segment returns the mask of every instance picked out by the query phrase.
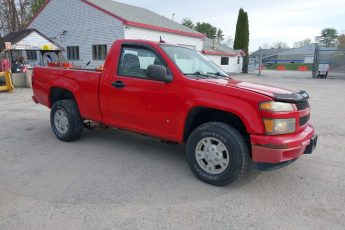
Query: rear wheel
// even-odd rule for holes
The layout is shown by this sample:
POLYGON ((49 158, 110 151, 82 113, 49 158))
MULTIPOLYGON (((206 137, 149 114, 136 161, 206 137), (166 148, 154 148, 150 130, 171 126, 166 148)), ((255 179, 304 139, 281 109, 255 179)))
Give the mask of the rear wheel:
POLYGON ((80 138, 83 132, 84 127, 83 124, 83 120, 80 115, 78 107, 74 99, 70 99, 68 100, 61 100, 56 102, 52 107, 50 117, 51 124, 53 131, 57 138, 63 141, 70 142, 76 140, 80 138))
POLYGON ((207 183, 219 186, 227 185, 231 183, 241 176, 245 174, 249 165, 249 157, 248 148, 244 139, 238 131, 225 123, 215 122, 210 122, 197 127, 192 133, 188 139, 187 144, 187 160, 190 167, 194 174, 201 180, 207 183))

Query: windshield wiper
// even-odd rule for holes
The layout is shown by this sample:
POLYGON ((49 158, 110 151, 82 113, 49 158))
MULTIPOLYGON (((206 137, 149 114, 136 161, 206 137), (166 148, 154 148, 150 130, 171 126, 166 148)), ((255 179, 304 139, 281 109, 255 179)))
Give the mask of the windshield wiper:
POLYGON ((211 74, 217 76, 231 79, 231 77, 227 75, 224 75, 219 72, 211 73, 213 72, 209 72, 206 74, 211 74))
POLYGON ((184 73, 184 75, 189 76, 200 76, 204 79, 211 78, 209 77, 216 79, 220 79, 216 77, 209 74, 204 74, 200 72, 196 72, 194 73, 184 73))

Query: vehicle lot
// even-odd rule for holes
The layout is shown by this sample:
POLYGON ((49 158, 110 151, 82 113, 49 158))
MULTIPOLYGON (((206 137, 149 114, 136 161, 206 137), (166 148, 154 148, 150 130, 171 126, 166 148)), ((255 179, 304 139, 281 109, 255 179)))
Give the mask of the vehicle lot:
POLYGON ((312 121, 319 135, 318 147, 312 156, 304 156, 289 167, 270 172, 251 172, 240 180, 227 187, 216 187, 203 183, 193 176, 185 160, 184 147, 162 143, 158 140, 113 129, 86 131, 82 139, 73 143, 64 143, 57 140, 51 131, 49 119, 49 109, 32 103, 30 89, 16 89, 14 94, 0 94, 0 141, 0 229, 194 229, 342 229, 345 224, 345 121, 345 79, 315 79, 307 78, 308 74, 282 73, 265 71, 262 77, 251 75, 237 75, 236 78, 254 82, 259 82, 297 90, 304 89, 311 95, 312 121))

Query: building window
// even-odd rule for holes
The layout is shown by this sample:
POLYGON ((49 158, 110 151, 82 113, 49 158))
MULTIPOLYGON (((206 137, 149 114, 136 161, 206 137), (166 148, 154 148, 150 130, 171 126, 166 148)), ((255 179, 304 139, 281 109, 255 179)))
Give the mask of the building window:
POLYGON ((79 46, 71 46, 67 47, 67 56, 68 60, 79 60, 80 56, 79 55, 79 46))
POLYGON ((92 46, 93 54, 93 60, 105 60, 105 59, 107 55, 107 45, 94 45, 92 46))
POLYGON ((221 65, 229 65, 229 57, 222 57, 221 60, 221 65))
POLYGON ((37 60, 37 51, 33 50, 28 50, 26 51, 27 59, 28 60, 37 60))
POLYGON ((238 56, 237 60, 237 64, 240 64, 240 56, 238 56))

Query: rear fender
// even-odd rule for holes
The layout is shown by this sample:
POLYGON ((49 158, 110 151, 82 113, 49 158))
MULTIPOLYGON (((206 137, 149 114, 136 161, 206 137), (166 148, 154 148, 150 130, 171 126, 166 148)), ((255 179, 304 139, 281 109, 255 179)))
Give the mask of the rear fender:
POLYGON ((81 100, 80 88, 76 81, 72 79, 67 78, 63 77, 65 78, 58 78, 58 80, 54 81, 50 88, 49 92, 49 108, 51 108, 52 104, 51 98, 50 97, 51 93, 54 88, 59 88, 64 89, 71 92, 73 95, 75 99, 81 113, 83 111, 81 103, 79 103, 81 100))

